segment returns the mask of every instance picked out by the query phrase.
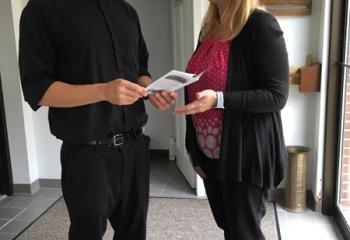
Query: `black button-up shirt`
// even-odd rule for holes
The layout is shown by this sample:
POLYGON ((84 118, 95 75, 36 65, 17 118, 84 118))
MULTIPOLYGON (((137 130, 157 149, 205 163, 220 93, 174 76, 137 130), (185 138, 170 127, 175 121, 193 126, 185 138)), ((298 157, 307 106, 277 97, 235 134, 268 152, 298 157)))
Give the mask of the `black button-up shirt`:
MULTIPOLYGON (((22 14, 20 26, 20 51, 19 58, 22 86, 25 99, 35 111, 39 108, 38 104, 46 91, 53 82, 58 80, 71 84, 91 84, 108 82, 118 78, 124 78, 136 84, 140 75, 149 75, 148 68, 148 52, 141 32, 137 13, 129 4, 122 0, 30 0, 22 14)), ((134 128, 142 127, 148 121, 143 100, 139 100, 131 106, 116 106, 106 102, 71 108, 49 108, 49 120, 51 131, 56 137, 68 143, 77 144, 83 143, 104 138, 112 134, 126 132, 134 128)))

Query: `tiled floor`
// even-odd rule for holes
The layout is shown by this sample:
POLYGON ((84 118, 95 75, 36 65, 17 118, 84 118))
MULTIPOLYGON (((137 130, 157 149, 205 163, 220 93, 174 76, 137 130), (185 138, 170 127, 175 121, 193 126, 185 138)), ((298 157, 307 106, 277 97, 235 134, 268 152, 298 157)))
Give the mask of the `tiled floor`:
POLYGON ((308 240, 312 239, 323 240, 342 240, 333 222, 332 218, 323 215, 309 210, 303 213, 293 213, 285 211, 281 205, 282 204, 277 204, 277 211, 281 236, 281 240, 308 240))
MULTIPOLYGON (((6 198, 0 201, 0 240, 12 240, 21 232, 49 208, 57 199, 61 197, 62 193, 60 189, 54 189, 44 188, 32 196, 21 194, 6 198)), ((311 239, 324 240, 334 240, 341 239, 338 235, 331 218, 322 215, 311 211, 297 214, 288 212, 283 209, 280 204, 277 204, 277 211, 281 236, 281 240, 307 240, 311 239)), ((196 198, 195 192, 188 185, 176 166, 175 162, 162 159, 153 158, 151 165, 151 197, 158 197, 185 198, 196 198)))
MULTIPOLYGON (((17 234, 21 232, 50 207, 55 201, 63 195, 60 189, 54 189, 44 188, 32 196, 21 194, 6 198, 0 201, 0 240, 12 240, 17 234)), ((307 240, 311 239, 324 240, 334 240, 341 239, 338 235, 331 218, 322 215, 311 211, 297 214, 288 212, 283 209, 280 204, 277 204, 277 211, 281 236, 281 240, 307 240)), ((150 188, 150 197, 157 197, 182 198, 196 198, 195 190, 191 189, 177 167, 175 161, 170 161, 163 157, 152 157, 150 177, 151 181, 150 188)))
POLYGON ((150 182, 150 197, 158 197, 181 198, 196 198, 196 194, 194 190, 189 186, 181 173, 178 169, 176 165, 175 161, 170 161, 163 157, 152 157, 151 165, 150 182))
POLYGON ((23 194, 17 194, 13 196, 4 199, 0 201, 0 240, 12 240, 42 214, 62 196, 62 193, 60 189, 41 188, 38 192, 33 195, 23 194))

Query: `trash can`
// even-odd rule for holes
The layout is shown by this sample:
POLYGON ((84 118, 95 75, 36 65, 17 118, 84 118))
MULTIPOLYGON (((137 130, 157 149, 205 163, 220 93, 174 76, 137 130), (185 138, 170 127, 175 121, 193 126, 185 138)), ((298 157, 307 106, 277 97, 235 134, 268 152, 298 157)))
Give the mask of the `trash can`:
POLYGON ((287 148, 288 156, 288 160, 287 175, 284 193, 284 207, 287 211, 296 212, 302 212, 306 210, 306 186, 307 164, 307 157, 308 153, 311 149, 307 147, 303 146, 288 146, 287 148))

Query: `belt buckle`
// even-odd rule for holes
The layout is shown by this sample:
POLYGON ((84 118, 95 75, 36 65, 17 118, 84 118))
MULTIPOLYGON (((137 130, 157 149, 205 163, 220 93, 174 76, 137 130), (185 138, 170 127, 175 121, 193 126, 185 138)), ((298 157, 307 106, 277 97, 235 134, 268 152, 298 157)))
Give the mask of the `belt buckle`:
POLYGON ((113 139, 113 145, 114 147, 118 147, 124 144, 125 143, 124 136, 122 134, 118 134, 114 136, 113 139))

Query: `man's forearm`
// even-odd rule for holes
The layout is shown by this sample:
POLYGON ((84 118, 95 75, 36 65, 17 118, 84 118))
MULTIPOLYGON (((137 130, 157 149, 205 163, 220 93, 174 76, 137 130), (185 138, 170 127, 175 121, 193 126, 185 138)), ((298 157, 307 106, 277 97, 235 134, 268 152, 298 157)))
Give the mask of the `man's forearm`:
POLYGON ((106 100, 105 95, 105 89, 104 91, 105 84, 101 83, 101 84, 75 85, 73 85, 58 81, 55 81, 49 88, 44 95, 39 104, 39 105, 44 106, 63 108, 66 108, 82 106, 99 102, 106 100))

